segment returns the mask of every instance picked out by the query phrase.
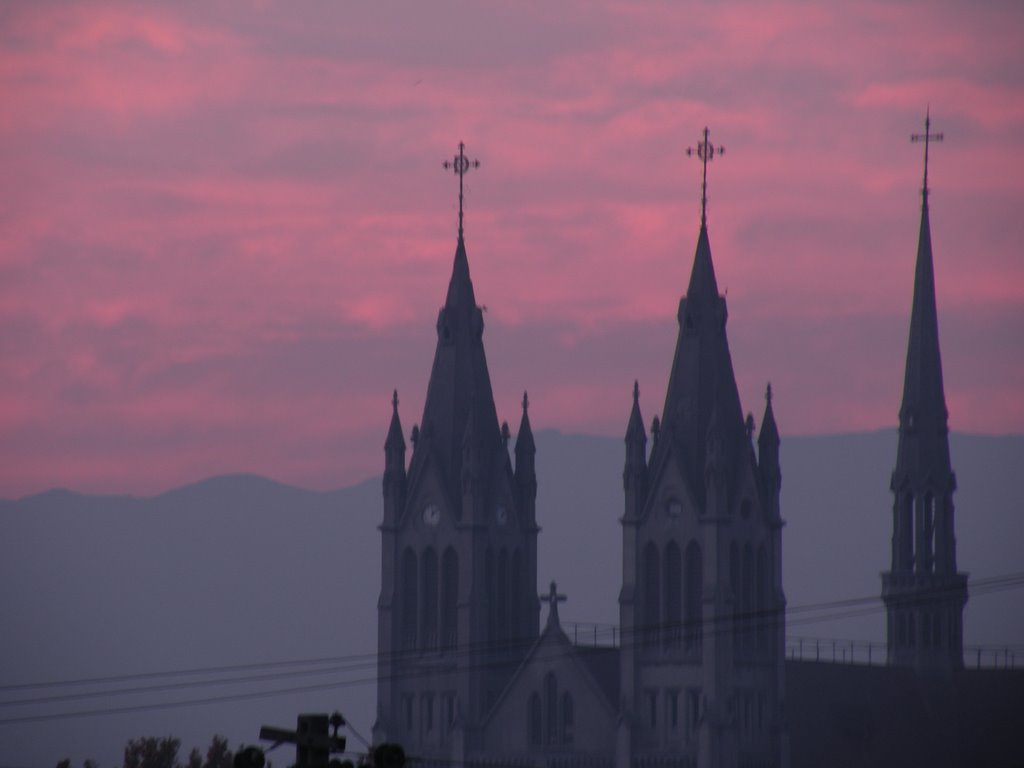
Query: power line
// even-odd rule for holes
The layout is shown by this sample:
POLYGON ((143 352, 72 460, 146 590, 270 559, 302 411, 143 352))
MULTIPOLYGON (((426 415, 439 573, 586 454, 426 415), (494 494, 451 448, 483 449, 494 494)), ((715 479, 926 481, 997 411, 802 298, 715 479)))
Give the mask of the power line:
MULTIPOLYGON (((90 681, 105 682, 193 675, 222 671, 305 666, 344 661, 349 663, 321 669, 313 669, 235 677, 216 680, 189 681, 102 691, 54 695, 14 701, 0 702, 0 706, 39 704, 198 687, 249 683, 301 676, 357 671, 375 665, 381 657, 391 661, 415 660, 415 652, 404 651, 383 656, 370 653, 314 659, 280 661, 134 674, 48 683, 33 683, 0 687, 9 691, 52 686, 83 685, 90 681)), ((343 688, 372 683, 380 679, 379 675, 368 677, 175 701, 81 710, 61 713, 18 716, 0 719, 1 725, 196 706, 322 690, 343 688)), ((877 595, 822 602, 787 608, 785 614, 820 613, 787 619, 787 626, 797 626, 875 613, 884 610, 877 595), (822 614, 827 609, 835 612, 822 614)), ((716 635, 734 631, 734 624, 740 624, 740 632, 752 632, 775 624, 780 613, 776 610, 717 615, 709 618, 710 634, 716 635)), ((537 641, 533 639, 471 644, 448 653, 455 669, 459 657, 484 652, 498 655, 523 648, 537 641)), ((979 579, 971 584, 973 595, 1024 587, 1024 572, 979 579)), ((647 632, 686 629, 686 622, 635 627, 629 635, 635 635, 647 632)), ((492 669, 517 665, 519 660, 486 660, 473 664, 472 668, 492 669)), ((389 675, 383 679, 406 679, 437 673, 433 667, 389 675)), ((571 646, 549 658, 557 658, 576 651, 577 646, 571 646)), ((618 627, 610 624, 600 635, 617 631, 618 627)), ((622 644, 635 641, 619 631, 622 644)), ((932 597, 944 591, 937 588, 932 597)))

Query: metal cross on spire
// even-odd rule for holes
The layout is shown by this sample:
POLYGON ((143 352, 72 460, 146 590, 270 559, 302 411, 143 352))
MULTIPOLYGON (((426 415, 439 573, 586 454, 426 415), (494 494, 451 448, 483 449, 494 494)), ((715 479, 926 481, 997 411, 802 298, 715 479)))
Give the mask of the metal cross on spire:
POLYGON ((697 155, 702 160, 702 197, 701 222, 702 226, 706 225, 707 190, 707 168, 708 162, 712 160, 716 154, 720 155, 725 153, 725 148, 722 146, 716 147, 709 142, 709 129, 705 127, 703 133, 703 140, 694 148, 689 146, 686 151, 687 156, 697 155))
POLYGON ((926 111, 925 130, 925 134, 912 134, 911 139, 912 143, 925 142, 924 169, 924 179, 923 190, 924 202, 927 203, 928 189, 928 185, 927 181, 928 175, 928 151, 930 142, 934 140, 939 142, 943 141, 943 133, 930 133, 930 106, 926 111))
POLYGON ((463 209, 463 176, 472 168, 479 168, 480 164, 479 160, 467 158, 464 153, 464 142, 459 142, 459 155, 455 155, 452 160, 446 161, 442 164, 444 169, 452 169, 455 174, 459 177, 459 221, 458 234, 460 241, 463 236, 463 220, 464 216, 463 209))

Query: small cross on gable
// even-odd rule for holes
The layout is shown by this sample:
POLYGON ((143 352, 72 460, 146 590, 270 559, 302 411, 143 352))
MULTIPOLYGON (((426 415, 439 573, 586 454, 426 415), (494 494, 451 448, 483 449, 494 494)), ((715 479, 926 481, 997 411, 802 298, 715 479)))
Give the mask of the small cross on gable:
POLYGON ((558 603, 567 601, 567 597, 557 592, 556 582, 552 580, 548 594, 539 596, 541 601, 549 603, 548 626, 559 626, 558 603))

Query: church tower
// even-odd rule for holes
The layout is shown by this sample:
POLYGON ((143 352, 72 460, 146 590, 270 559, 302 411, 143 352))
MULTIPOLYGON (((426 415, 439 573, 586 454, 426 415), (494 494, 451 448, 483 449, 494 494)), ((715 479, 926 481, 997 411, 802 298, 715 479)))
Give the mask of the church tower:
POLYGON ((930 117, 926 117, 924 134, 911 137, 925 142, 925 164, 922 206, 902 404, 900 408, 897 458, 890 485, 894 495, 891 570, 882 574, 882 595, 887 614, 888 663, 931 671, 946 671, 963 667, 962 616, 967 597, 967 576, 957 571, 955 546, 953 493, 957 485, 951 465, 948 436, 948 414, 945 403, 939 345, 934 275, 929 219, 927 171, 929 141, 942 139, 942 134, 930 134, 930 117))
POLYGON ((779 766, 786 764, 782 709, 785 599, 782 591, 779 443, 769 387, 758 443, 755 451, 753 416, 743 417, 726 335, 726 301, 717 288, 706 221, 706 164, 722 149, 709 144, 707 128, 695 152, 703 162, 704 178, 701 224, 688 288, 678 307, 679 332, 663 412, 653 420, 649 455, 636 384, 626 437, 625 510, 623 517, 623 583, 620 595, 620 618, 623 639, 620 673, 621 707, 618 740, 618 766, 692 767, 779 766))
POLYGON ((525 394, 513 468, 509 456, 509 425, 499 425, 482 340, 485 319, 475 299, 463 233, 462 176, 479 163, 466 159, 461 143, 458 155, 444 165, 459 175, 460 199, 458 240, 446 298, 436 323, 437 343, 421 424, 412 428, 412 455, 407 468, 396 393, 385 447, 384 510, 382 525, 382 584, 378 607, 378 706, 373 741, 399 741, 409 754, 422 758, 459 761, 480 748, 480 723, 538 635, 539 607, 536 585, 536 544, 534 447, 525 394))

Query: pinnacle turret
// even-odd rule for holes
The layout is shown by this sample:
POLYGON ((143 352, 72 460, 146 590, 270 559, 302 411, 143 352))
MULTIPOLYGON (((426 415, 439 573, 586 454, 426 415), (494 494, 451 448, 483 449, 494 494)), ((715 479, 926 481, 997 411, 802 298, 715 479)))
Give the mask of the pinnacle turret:
POLYGON ((535 467, 535 460, 536 448, 528 413, 529 401, 527 394, 524 390, 522 402, 522 415, 515 446, 515 465, 514 478, 519 494, 519 501, 524 514, 529 520, 533 520, 535 516, 535 503, 537 491, 537 483, 535 467))
POLYGON ((393 411, 390 425, 384 447, 385 451, 385 470, 383 480, 385 494, 390 495, 391 491, 397 489, 400 493, 404 488, 406 478, 405 457, 405 450, 406 446, 398 413, 398 399, 397 390, 394 390, 392 402, 393 411))

